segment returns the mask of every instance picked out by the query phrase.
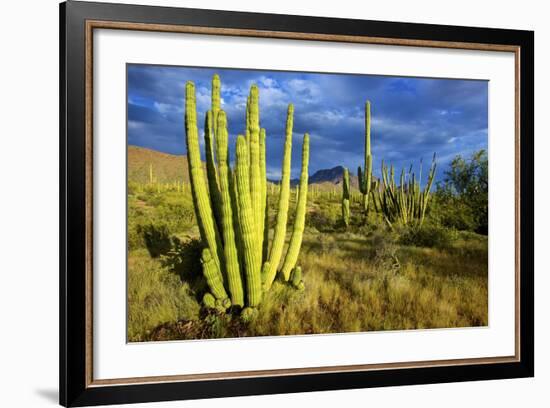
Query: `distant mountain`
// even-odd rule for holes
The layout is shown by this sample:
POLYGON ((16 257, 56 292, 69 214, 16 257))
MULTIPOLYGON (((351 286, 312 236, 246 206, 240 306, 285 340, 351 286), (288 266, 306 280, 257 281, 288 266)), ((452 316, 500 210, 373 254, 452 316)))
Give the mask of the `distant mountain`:
MULTIPOLYGON (((344 167, 342 166, 337 166, 330 169, 322 169, 317 171, 309 177, 309 184, 315 184, 328 187, 331 185, 340 185, 343 179, 344 167)), ((352 187, 358 188, 358 182, 357 177, 350 173, 350 183, 352 187)), ((291 185, 294 186, 299 184, 299 179, 291 179, 291 185)))
POLYGON ((154 150, 131 145, 127 147, 128 169, 128 180, 141 183, 147 183, 149 180, 149 172, 150 166, 152 167, 153 175, 157 182, 162 183, 167 183, 177 181, 189 182, 187 156, 183 155, 175 155, 164 153, 154 150))
MULTIPOLYGON (((152 166, 153 175, 157 182, 164 183, 179 181, 189 182, 187 155, 177 155, 169 154, 146 148, 130 145, 127 150, 128 156, 128 180, 141 183, 147 183, 149 180, 149 170, 152 166)), ((317 171, 309 177, 309 184, 314 184, 322 189, 330 189, 342 183, 344 167, 340 166, 329 169, 322 169, 317 171)), ((358 181, 355 175, 350 174, 350 182, 353 187, 358 188, 358 181)), ((299 184, 299 179, 291 179, 291 185, 295 186, 299 184)), ((267 180, 277 185, 280 180, 267 180)))
POLYGON ((336 184, 340 184, 343 179, 344 167, 340 166, 335 167, 330 169, 325 169, 319 170, 312 175, 309 179, 309 183, 313 184, 325 182, 330 182, 336 184))

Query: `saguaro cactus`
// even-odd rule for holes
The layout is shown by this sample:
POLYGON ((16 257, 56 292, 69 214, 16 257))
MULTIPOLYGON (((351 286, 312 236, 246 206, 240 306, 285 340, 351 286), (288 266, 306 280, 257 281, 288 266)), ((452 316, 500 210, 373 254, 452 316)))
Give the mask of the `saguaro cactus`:
POLYGON ((371 143, 371 116, 370 101, 365 102, 365 149, 364 170, 359 165, 358 170, 359 188, 363 196, 363 207, 366 214, 368 212, 369 204, 369 199, 372 181, 372 166, 371 143))
POLYGON ((299 188, 299 194, 293 231, 283 266, 281 272, 285 281, 288 281, 290 273, 296 264, 301 246, 305 224, 306 209, 307 203, 308 181, 309 146, 309 136, 306 132, 303 139, 302 152, 302 164, 299 188))
POLYGON ((347 168, 344 168, 342 188, 342 215, 343 221, 346 227, 349 226, 350 218, 350 187, 349 172, 347 168))
MULTIPOLYGON (((210 292, 203 295, 204 306, 225 309, 231 305, 243 308, 242 319, 249 320, 258 313, 254 308, 260 304, 263 295, 262 290, 268 290, 275 277, 283 254, 289 205, 293 112, 293 105, 288 106, 285 145, 278 205, 277 221, 270 253, 267 258, 268 226, 266 164, 266 134, 259 124, 259 90, 252 85, 247 103, 245 136, 239 135, 236 142, 236 156, 235 167, 233 172, 229 165, 227 118, 220 106, 221 82, 216 74, 212 82, 212 109, 207 112, 205 120, 205 138, 207 185, 203 172, 199 148, 194 85, 189 81, 186 86, 185 123, 189 171, 195 211, 204 248, 201 259, 203 270, 210 292)), ((309 137, 306 133, 304 137, 302 156, 302 168, 293 231, 281 272, 284 280, 288 281, 290 273, 294 269, 292 282, 294 287, 302 289, 301 269, 296 265, 301 245, 306 213, 308 182, 309 137)))

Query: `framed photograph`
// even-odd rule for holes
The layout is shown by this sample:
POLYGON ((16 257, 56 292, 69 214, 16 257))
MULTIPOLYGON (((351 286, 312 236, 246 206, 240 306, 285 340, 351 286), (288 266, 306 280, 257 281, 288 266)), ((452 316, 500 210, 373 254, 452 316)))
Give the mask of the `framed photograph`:
POLYGON ((60 5, 60 205, 60 404, 81 406, 523 377, 534 376, 533 264, 534 32, 525 31, 68 1, 60 5))

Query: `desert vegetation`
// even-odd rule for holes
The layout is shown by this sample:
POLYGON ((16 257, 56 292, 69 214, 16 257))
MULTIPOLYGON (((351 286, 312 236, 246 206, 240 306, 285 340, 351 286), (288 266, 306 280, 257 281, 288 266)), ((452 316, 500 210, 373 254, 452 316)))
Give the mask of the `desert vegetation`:
POLYGON ((436 169, 435 154, 424 181, 420 163, 418 177, 410 167, 395 182, 394 166, 383 164, 378 177, 373 173, 370 127, 371 103, 365 103, 364 162, 354 183, 348 168, 338 168, 338 180, 324 181, 309 175, 309 135, 303 137, 300 180, 291 184, 290 173, 294 107, 288 105, 284 152, 281 161, 281 179, 277 183, 266 180, 265 158, 269 151, 269 135, 260 127, 259 94, 255 85, 250 88, 242 134, 230 145, 226 117, 220 105, 220 81, 216 75, 212 82, 212 105, 205 118, 204 145, 199 140, 193 83, 187 84, 185 114, 187 156, 173 156, 130 146, 128 165, 128 340, 141 341, 346 332, 484 326, 488 321, 487 252, 487 154, 482 150, 469 157, 456 156, 441 182, 433 188, 436 169), (233 147, 235 162, 228 160, 233 147))

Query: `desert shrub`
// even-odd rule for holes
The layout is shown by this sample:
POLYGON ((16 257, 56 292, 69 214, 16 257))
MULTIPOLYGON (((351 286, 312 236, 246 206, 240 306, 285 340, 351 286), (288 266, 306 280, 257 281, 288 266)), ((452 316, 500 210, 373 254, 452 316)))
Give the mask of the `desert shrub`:
POLYGON ((430 210, 429 215, 434 221, 448 228, 464 231, 475 231, 478 226, 476 219, 471 206, 465 204, 463 198, 445 195, 439 191, 438 191, 435 196, 434 202, 430 210))
POLYGON ((384 231, 380 229, 374 231, 371 233, 372 241, 372 247, 374 248, 373 255, 373 263, 377 266, 383 269, 397 269, 400 265, 397 255, 398 245, 398 236, 394 233, 390 231, 384 231))
POLYGON ((156 258, 169 252, 171 248, 171 243, 170 232, 168 228, 165 224, 158 224, 151 223, 139 226, 138 230, 142 235, 146 246, 152 258, 156 258))
POLYGON ((420 227, 414 226, 409 226, 403 227, 399 230, 399 243, 403 245, 410 245, 420 247, 438 248, 442 249, 449 248, 458 237, 457 231, 432 223, 428 224, 424 224, 420 227))
POLYGON ((128 223, 128 229, 127 240, 128 250, 132 250, 144 247, 145 243, 143 236, 139 231, 138 225, 128 223))
POLYGON ((184 202, 169 202, 159 206, 156 210, 156 217, 167 224, 172 232, 176 233, 186 231, 195 225, 194 210, 184 202))
POLYGON ((444 206, 440 213, 446 215, 441 219, 442 224, 459 229, 468 229, 484 235, 488 234, 488 156, 486 150, 479 150, 467 158, 458 155, 452 160, 449 170, 445 172, 443 183, 439 183, 436 193, 436 200, 444 206))
POLYGON ((140 184, 133 181, 128 181, 127 187, 127 191, 128 195, 134 195, 141 192, 142 190, 142 188, 140 184))
POLYGON ((162 257, 162 264, 170 270, 178 274, 182 280, 191 281, 202 277, 202 269, 200 261, 201 253, 203 247, 200 240, 193 238, 188 238, 184 240, 174 236, 171 240, 171 248, 162 257))
POLYGON ((321 232, 333 232, 335 228, 339 228, 341 221, 341 214, 328 206, 323 208, 317 208, 311 211, 309 211, 306 217, 306 225, 314 228, 321 232))
POLYGON ((159 193, 153 191, 149 191, 145 197, 145 202, 146 200, 147 204, 153 207, 158 207, 165 203, 165 194, 159 193))

